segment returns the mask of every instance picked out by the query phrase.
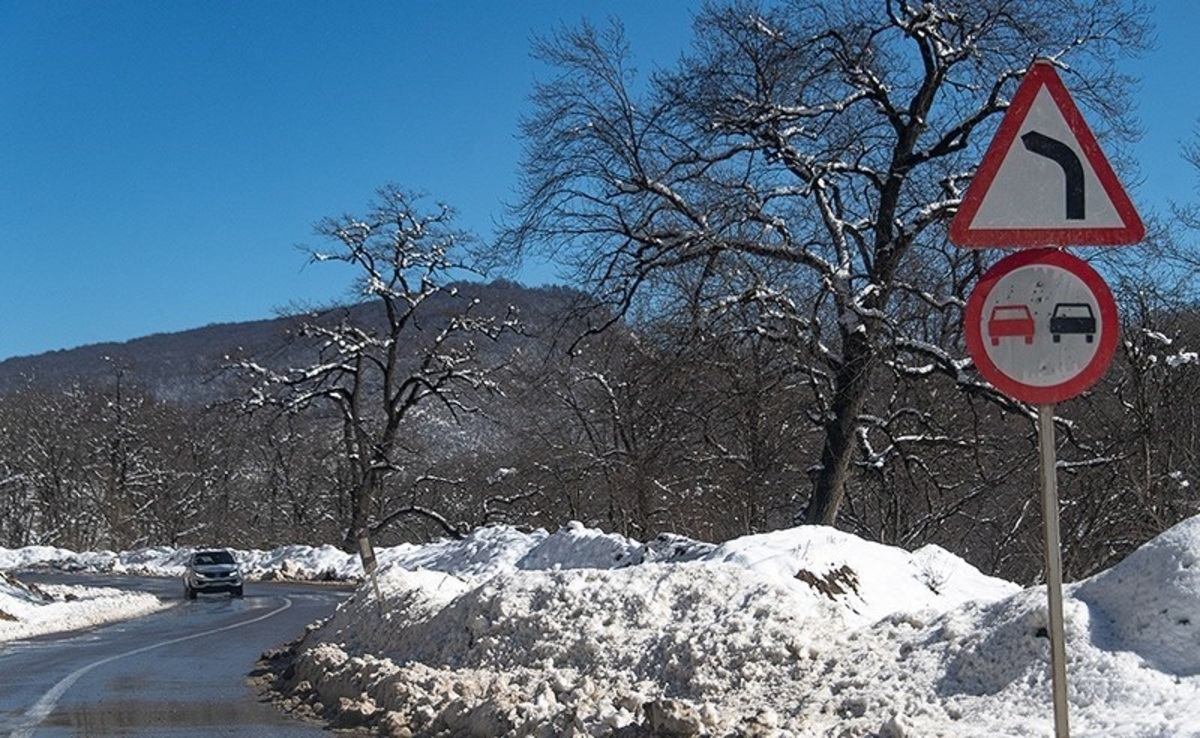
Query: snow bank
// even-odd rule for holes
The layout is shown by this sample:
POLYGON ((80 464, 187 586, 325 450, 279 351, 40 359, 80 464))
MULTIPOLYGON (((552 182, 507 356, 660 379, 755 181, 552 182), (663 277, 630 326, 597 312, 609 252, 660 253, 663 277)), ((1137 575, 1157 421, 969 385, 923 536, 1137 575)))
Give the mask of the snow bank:
MULTIPOLYGON (((988 578, 942 548, 928 547, 909 553, 825 528, 807 527, 738 539, 719 546, 665 535, 645 544, 573 524, 552 533, 497 527, 480 530, 463 540, 378 550, 380 602, 366 584, 296 647, 288 686, 290 704, 308 704, 343 726, 368 725, 375 734, 398 736, 721 736, 923 738, 1018 738, 1052 734, 1046 592, 988 578)), ((1200 516, 1167 531, 1106 572, 1065 588, 1071 734, 1079 738, 1173 738, 1200 734, 1200 516)), ((0 614, 0 638, 154 608, 153 598, 107 590, 41 592, 5 578, 0 591, 0 614)), ((83 554, 40 548, 0 552, 0 568, 47 562, 66 568, 173 574, 191 549, 83 554)), ((355 558, 331 548, 295 547, 235 553, 249 571, 268 577, 360 577, 355 558)))
MULTIPOLYGON (((1046 594, 985 576, 943 549, 930 546, 912 553, 874 544, 831 529, 808 527, 739 539, 719 546, 666 538, 646 545, 572 525, 552 534, 493 530, 393 557, 380 574, 381 604, 365 586, 298 648, 292 684, 297 699, 375 726, 381 734, 401 736, 873 736, 880 738, 1049 735, 1052 731, 1046 594)), ((1194 627, 1200 602, 1200 517, 1163 534, 1112 570, 1067 588, 1066 604, 1072 732, 1075 736, 1199 736, 1200 647, 1194 627)))
POLYGON ((58 585, 33 586, 24 584, 6 574, 0 575, 0 642, 51 632, 77 629, 156 612, 164 606, 155 596, 143 593, 134 593, 110 588, 70 587, 58 585))
POLYGON ((852 625, 868 625, 896 612, 943 611, 967 601, 995 599, 1018 590, 1017 586, 982 574, 962 560, 937 547, 928 547, 913 553, 876 543, 827 527, 808 526, 746 537, 723 544, 706 556, 705 560, 732 563, 767 576, 777 585, 794 591, 810 602, 828 599, 840 603, 840 618, 852 625))
MULTIPOLYGON (((69 571, 172 577, 180 576, 191 553, 201 547, 176 548, 154 547, 119 553, 107 551, 77 553, 67 549, 38 546, 16 549, 0 549, 0 571, 10 571, 24 568, 43 567, 69 571)), ((331 546, 316 547, 290 544, 270 551, 251 550, 245 551, 231 550, 249 579, 290 578, 300 580, 352 580, 361 578, 362 570, 357 555, 346 553, 331 546)))
MULTIPOLYGON (((910 554, 825 528, 809 527, 744 538, 717 547, 671 536, 644 544, 572 524, 552 534, 523 535, 508 529, 481 530, 464 541, 442 543, 426 557, 392 557, 379 575, 383 606, 364 587, 309 639, 296 664, 293 685, 327 705, 358 711, 392 734, 508 736, 602 735, 639 724, 682 735, 799 734, 811 718, 796 708, 826 690, 831 673, 871 668, 866 654, 845 662, 842 652, 864 642, 858 629, 882 617, 917 610, 929 619, 968 600, 996 601, 1017 591, 1017 586, 984 575, 939 548, 910 554), (499 553, 489 565, 476 555, 484 549, 499 553), (469 560, 469 572, 445 562, 469 560), (437 568, 406 568, 419 561, 437 568)), ((854 701, 833 711, 836 720, 861 718, 878 730, 882 723, 854 701)), ((889 647, 883 660, 893 664, 896 647, 889 647)))
POLYGON ((316 645, 297 666, 297 678, 318 685, 327 705, 368 695, 390 725, 445 735, 565 736, 576 723, 608 731, 640 720, 643 705, 667 695, 706 705, 696 719, 716 727, 776 690, 775 675, 801 670, 819 650, 798 616, 787 616, 800 603, 795 595, 738 568, 726 565, 649 565, 619 569, 525 570, 496 575, 482 585, 444 575, 389 569, 380 586, 387 586, 387 611, 381 615, 375 600, 358 596, 320 630, 316 645), (736 588, 743 596, 732 601, 725 595, 736 588))
POLYGON ((1151 668, 1181 677, 1200 675, 1200 517, 1194 517, 1174 527, 1140 548, 1116 566, 1078 585, 1072 594, 1088 606, 1095 624, 1092 635, 1099 644, 1111 650, 1129 651, 1138 655, 1151 668))
POLYGON ((0 571, 9 571, 51 561, 58 561, 65 560, 75 555, 71 550, 44 546, 30 546, 18 549, 10 549, 0 548, 0 571))

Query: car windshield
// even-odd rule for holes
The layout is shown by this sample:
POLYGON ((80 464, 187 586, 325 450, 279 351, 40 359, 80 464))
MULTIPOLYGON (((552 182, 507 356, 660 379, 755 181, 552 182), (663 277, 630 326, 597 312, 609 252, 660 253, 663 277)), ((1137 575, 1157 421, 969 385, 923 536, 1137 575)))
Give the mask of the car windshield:
POLYGON ((213 551, 207 552, 196 553, 193 558, 193 565, 231 564, 235 563, 231 553, 224 551, 213 551))
POLYGON ((1067 303, 1056 305, 1054 313, 1055 317, 1074 318, 1088 318, 1093 316, 1091 306, 1085 303, 1079 304, 1067 303))
POLYGON ((1021 306, 1000 306, 993 309, 992 315, 994 319, 1005 320, 1009 320, 1024 319, 1030 316, 1028 308, 1021 306))

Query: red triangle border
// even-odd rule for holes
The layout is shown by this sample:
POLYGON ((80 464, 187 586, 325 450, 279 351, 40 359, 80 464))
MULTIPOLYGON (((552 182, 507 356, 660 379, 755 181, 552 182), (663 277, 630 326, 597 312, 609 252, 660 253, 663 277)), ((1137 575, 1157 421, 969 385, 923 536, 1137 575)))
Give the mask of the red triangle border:
POLYGON ((1145 228, 1136 210, 1053 65, 1045 60, 1034 63, 1020 84, 950 226, 949 237, 957 245, 970 248, 993 247, 1026 248, 1078 245, 1113 246, 1137 243, 1145 236, 1145 228), (1042 87, 1046 88, 1080 146, 1122 222, 1122 227, 978 228, 970 227, 1032 106, 1042 87))

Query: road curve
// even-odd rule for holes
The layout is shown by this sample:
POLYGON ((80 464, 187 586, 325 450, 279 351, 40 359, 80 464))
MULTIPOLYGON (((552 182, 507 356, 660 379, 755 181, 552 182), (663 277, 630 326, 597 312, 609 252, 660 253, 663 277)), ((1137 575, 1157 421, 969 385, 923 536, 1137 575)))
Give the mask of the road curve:
POLYGON ((262 736, 328 736, 319 726, 298 722, 259 698, 245 681, 262 652, 302 634, 305 625, 329 615, 348 590, 289 583, 247 583, 245 598, 237 600, 224 596, 202 596, 193 602, 183 599, 181 585, 174 580, 126 577, 22 575, 22 579, 120 587, 150 591, 177 604, 161 613, 89 630, 0 644, 0 734, 16 738, 62 736, 152 736, 157 737, 262 736))

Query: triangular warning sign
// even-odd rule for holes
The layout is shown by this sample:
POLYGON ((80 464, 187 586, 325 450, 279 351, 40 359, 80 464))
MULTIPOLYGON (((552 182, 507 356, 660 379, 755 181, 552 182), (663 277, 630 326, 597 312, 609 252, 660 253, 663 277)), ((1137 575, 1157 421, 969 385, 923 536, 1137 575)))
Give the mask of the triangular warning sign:
POLYGON ((1041 61, 1034 64, 1022 81, 950 226, 950 241, 965 247, 1034 247, 1080 245, 1119 245, 1139 242, 1146 233, 1142 221, 1052 64, 1041 61))

